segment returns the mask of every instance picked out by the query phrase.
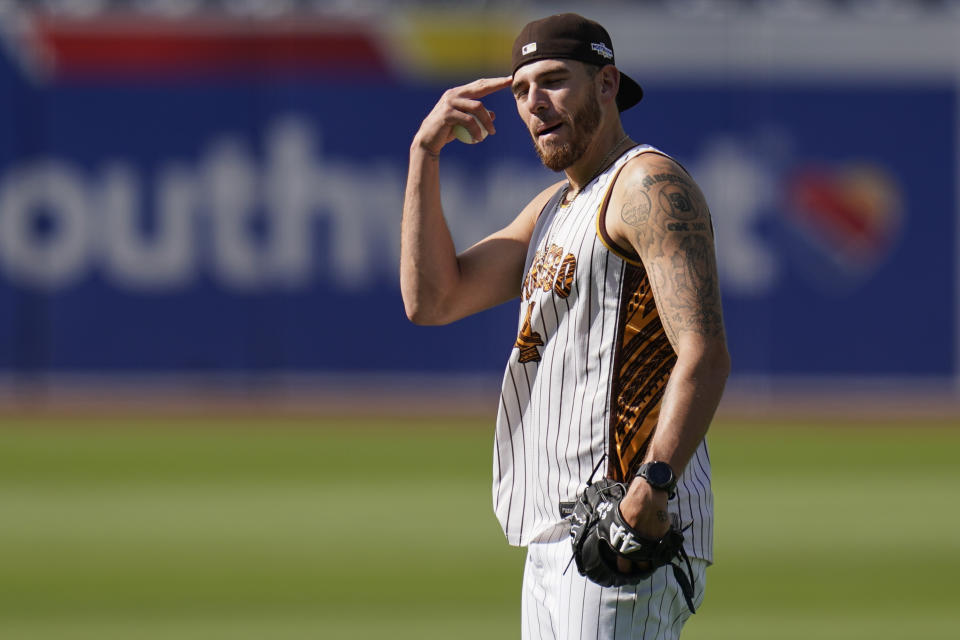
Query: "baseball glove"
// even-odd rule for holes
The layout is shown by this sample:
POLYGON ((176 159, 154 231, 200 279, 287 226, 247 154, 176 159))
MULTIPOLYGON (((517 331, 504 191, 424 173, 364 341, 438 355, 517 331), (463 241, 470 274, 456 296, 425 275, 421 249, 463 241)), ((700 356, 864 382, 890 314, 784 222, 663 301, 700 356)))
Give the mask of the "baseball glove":
POLYGON ((604 478, 590 483, 578 497, 570 516, 573 556, 580 574, 603 587, 619 586, 636 584, 649 577, 662 566, 670 565, 691 612, 696 613, 693 601, 693 574, 689 559, 683 547, 684 535, 674 526, 660 539, 645 537, 630 526, 622 517, 619 506, 627 491, 624 484, 604 478), (631 561, 634 569, 626 573, 618 568, 618 557, 631 561), (673 561, 678 558, 686 564, 687 574, 673 561))

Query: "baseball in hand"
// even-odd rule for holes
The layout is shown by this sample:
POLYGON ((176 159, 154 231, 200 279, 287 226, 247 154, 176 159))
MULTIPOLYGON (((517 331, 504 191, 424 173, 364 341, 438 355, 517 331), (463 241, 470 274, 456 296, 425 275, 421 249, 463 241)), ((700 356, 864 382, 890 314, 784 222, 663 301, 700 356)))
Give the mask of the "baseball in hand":
POLYGON ((481 136, 479 140, 474 139, 469 130, 461 125, 455 125, 453 128, 453 132, 457 139, 466 144, 474 144, 482 141, 488 136, 488 132, 480 121, 472 113, 471 115, 477 123, 481 131, 481 136))

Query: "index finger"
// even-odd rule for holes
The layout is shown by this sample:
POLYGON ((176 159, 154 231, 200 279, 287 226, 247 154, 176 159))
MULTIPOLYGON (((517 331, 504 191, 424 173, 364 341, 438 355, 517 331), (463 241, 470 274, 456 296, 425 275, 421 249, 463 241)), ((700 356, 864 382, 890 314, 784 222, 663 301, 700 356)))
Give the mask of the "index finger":
POLYGON ((494 78, 482 78, 463 86, 463 94, 465 97, 480 98, 507 87, 511 85, 512 81, 512 76, 506 76, 494 78))

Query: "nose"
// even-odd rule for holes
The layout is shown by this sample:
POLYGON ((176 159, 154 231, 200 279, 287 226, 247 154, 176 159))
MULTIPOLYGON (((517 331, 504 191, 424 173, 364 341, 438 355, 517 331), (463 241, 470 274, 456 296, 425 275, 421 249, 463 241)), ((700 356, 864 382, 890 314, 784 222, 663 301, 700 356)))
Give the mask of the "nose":
POLYGON ((548 109, 549 105, 548 99, 545 91, 541 90, 535 85, 530 85, 526 98, 527 102, 527 108, 532 114, 540 113, 548 109))

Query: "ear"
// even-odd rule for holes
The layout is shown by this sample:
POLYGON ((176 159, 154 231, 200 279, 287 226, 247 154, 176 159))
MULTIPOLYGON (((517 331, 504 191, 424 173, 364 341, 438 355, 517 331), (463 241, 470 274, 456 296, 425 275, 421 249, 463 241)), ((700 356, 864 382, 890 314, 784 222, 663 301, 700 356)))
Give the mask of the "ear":
POLYGON ((598 93, 598 97, 601 103, 605 105, 611 102, 615 102, 620 84, 620 74, 616 67, 612 65, 606 65, 599 70, 596 78, 598 93))

